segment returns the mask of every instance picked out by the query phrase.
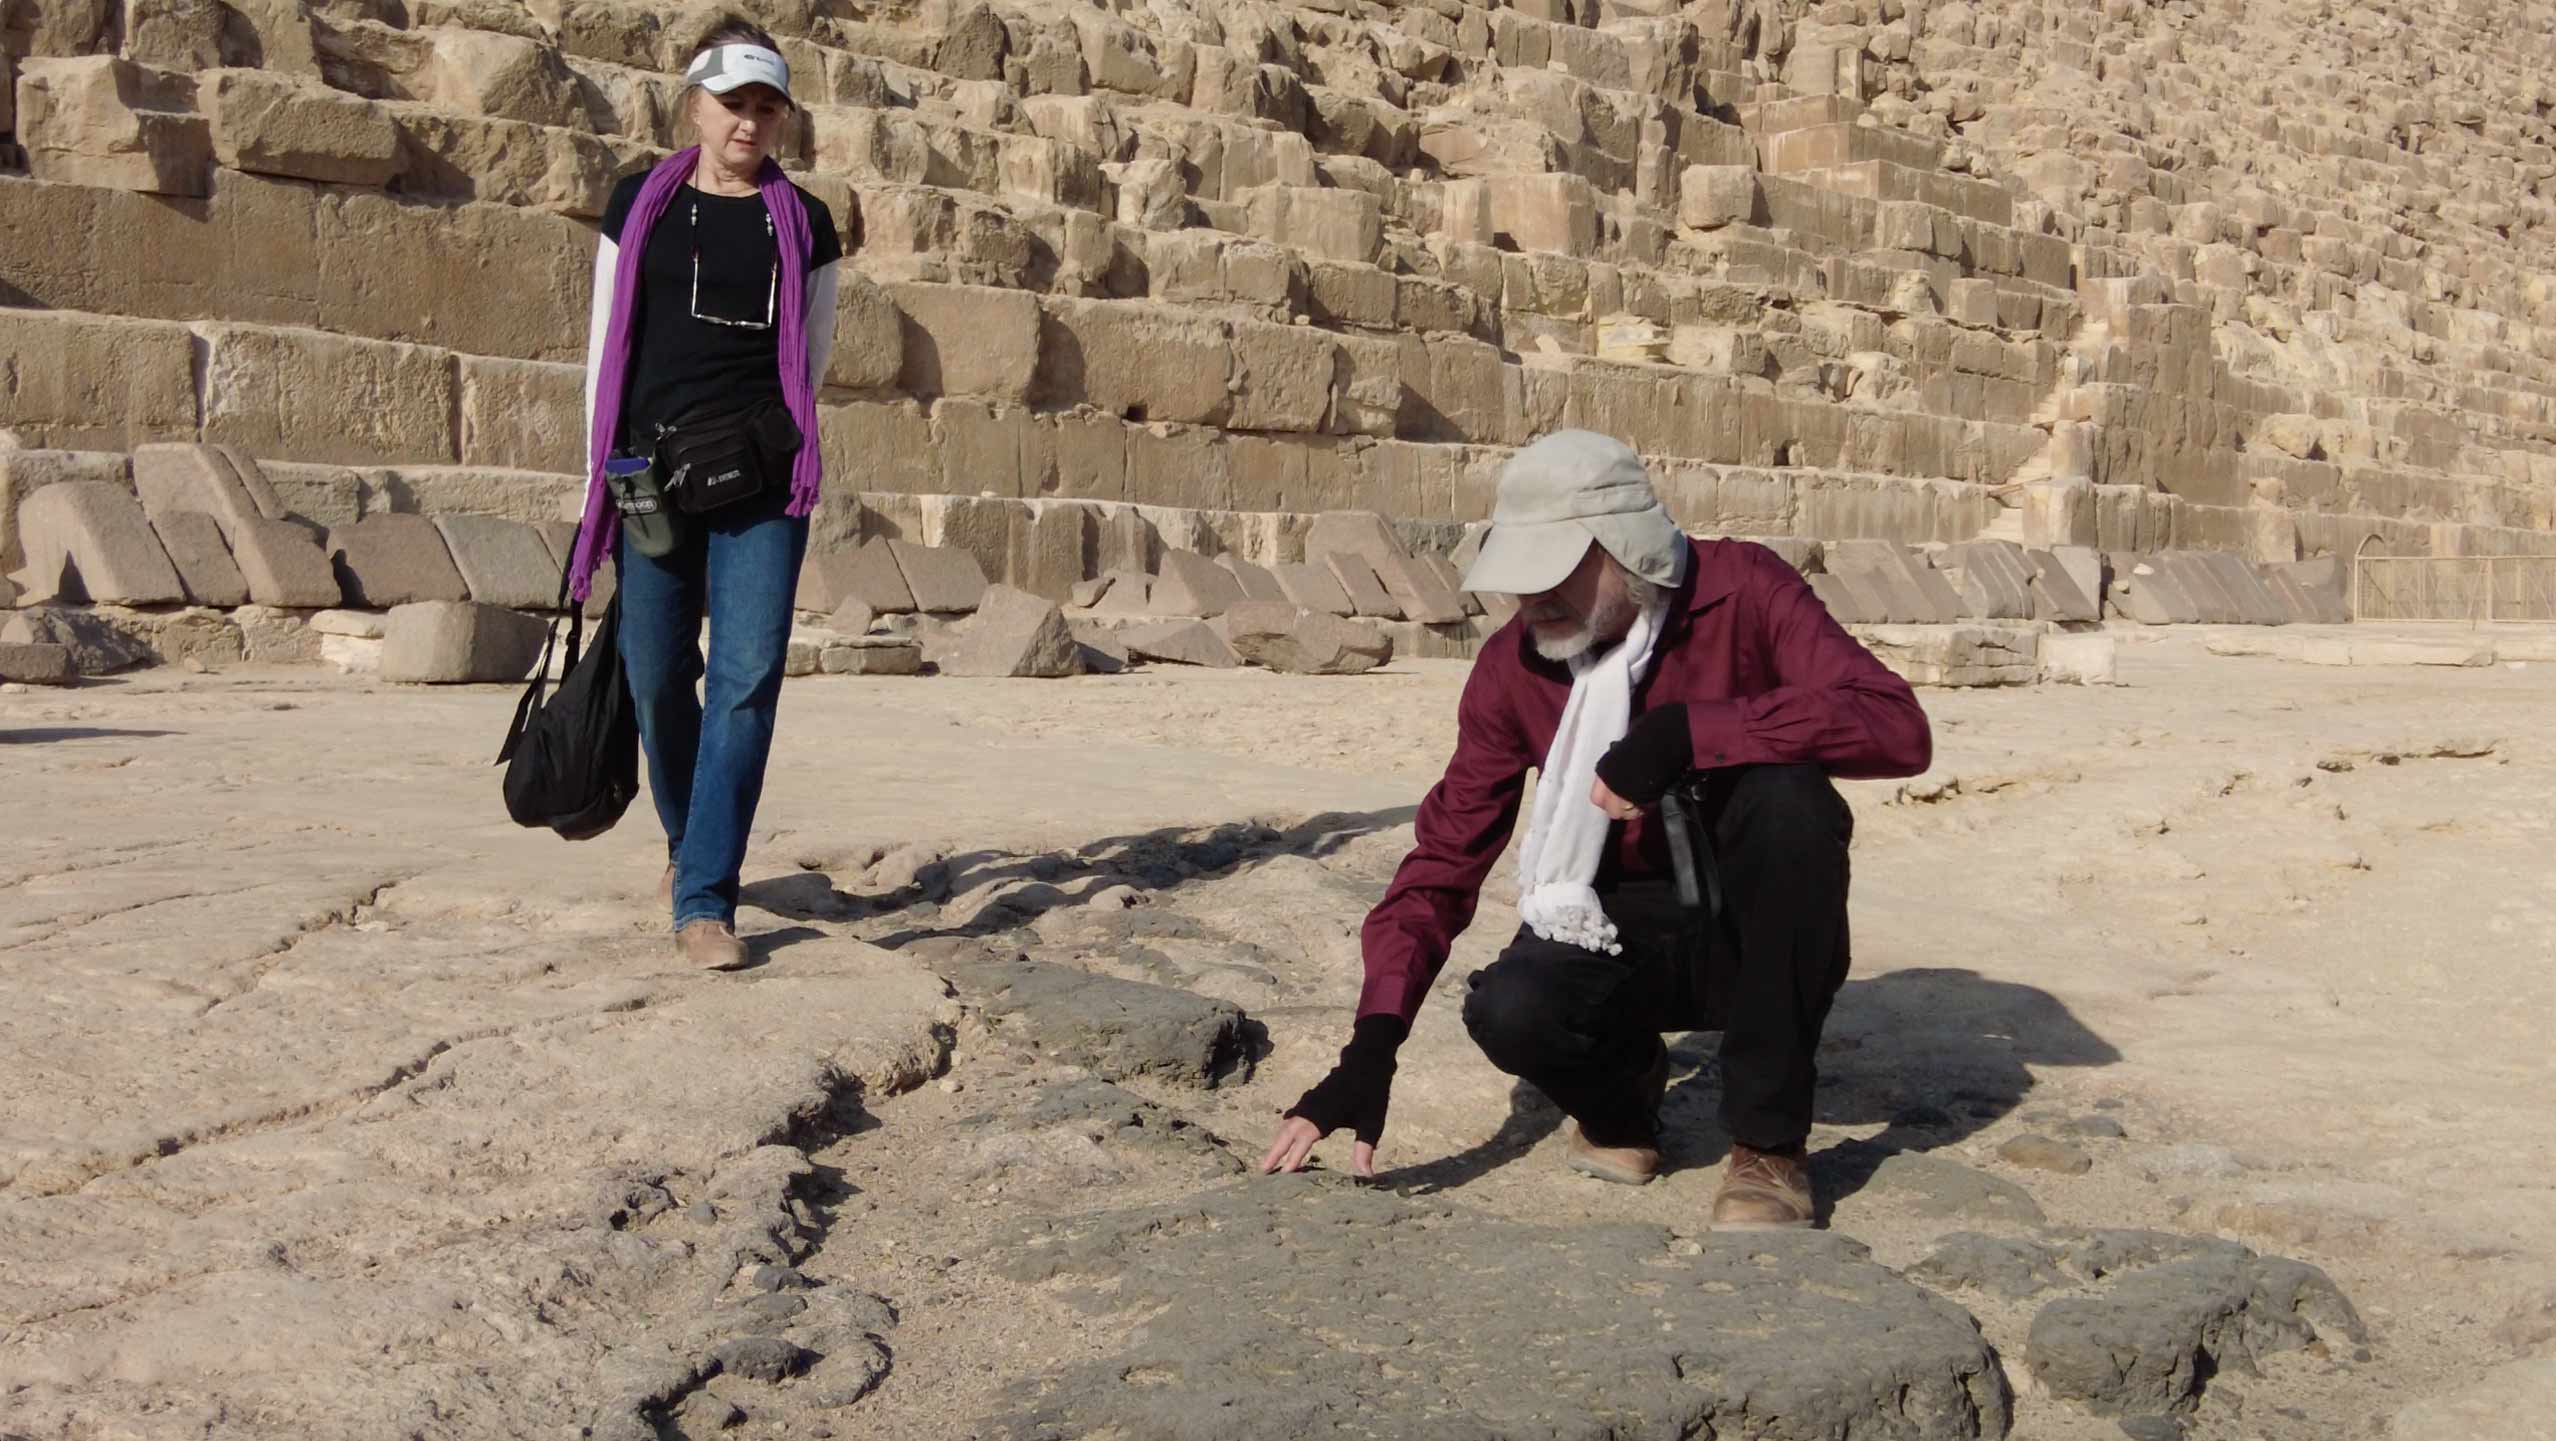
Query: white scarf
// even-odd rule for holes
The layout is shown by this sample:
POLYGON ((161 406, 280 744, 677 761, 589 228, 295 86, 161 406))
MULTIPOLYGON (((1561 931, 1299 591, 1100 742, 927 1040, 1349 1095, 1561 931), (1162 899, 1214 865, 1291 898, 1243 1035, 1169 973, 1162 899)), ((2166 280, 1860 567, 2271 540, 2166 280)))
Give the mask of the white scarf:
POLYGON ((1590 799, 1598 761, 1628 730, 1632 693, 1650 664, 1665 614, 1664 606, 1640 612, 1622 641, 1606 651, 1572 659, 1573 687, 1541 771, 1529 827, 1519 853, 1520 917, 1539 937, 1613 955, 1622 951, 1614 924, 1607 918, 1592 885, 1602 861, 1611 821, 1590 799))

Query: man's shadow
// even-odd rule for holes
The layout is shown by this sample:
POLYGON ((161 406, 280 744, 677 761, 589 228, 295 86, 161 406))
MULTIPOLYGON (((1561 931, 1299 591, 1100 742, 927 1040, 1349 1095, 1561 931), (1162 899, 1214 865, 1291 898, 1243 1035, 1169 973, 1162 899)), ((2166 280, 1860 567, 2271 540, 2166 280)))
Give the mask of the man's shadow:
MULTIPOLYGON (((1836 1126, 1884 1125, 1881 1133, 1814 1150, 1809 1163, 1824 1208, 1860 1190, 1890 1155, 1956 1144, 2017 1109, 2035 1084, 2030 1066, 2101 1066, 2118 1062, 2120 1054, 2045 990, 1956 968, 1928 968, 1849 980, 1837 998, 1823 1034, 1815 1118, 1836 1126)), ((1717 1165, 1730 1147, 1718 1117, 1720 1032, 1694 1031, 1672 1038, 1671 1082, 1662 1113, 1664 1172, 1717 1165)), ((1512 1088, 1510 1113, 1490 1137, 1453 1155, 1388 1173, 1386 1182, 1429 1192, 1456 1189, 1526 1154, 1559 1128, 1565 1117, 1532 1086, 1520 1081, 1512 1088)))

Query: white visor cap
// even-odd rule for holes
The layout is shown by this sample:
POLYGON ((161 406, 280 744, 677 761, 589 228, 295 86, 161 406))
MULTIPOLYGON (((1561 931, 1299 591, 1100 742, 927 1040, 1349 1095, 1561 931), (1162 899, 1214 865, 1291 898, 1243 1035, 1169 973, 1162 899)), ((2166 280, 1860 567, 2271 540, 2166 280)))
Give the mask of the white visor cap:
POLYGON ((724 95, 746 85, 759 84, 772 88, 786 99, 791 99, 789 65, 778 52, 758 45, 735 43, 711 47, 693 60, 684 75, 686 85, 697 85, 717 95, 724 95))

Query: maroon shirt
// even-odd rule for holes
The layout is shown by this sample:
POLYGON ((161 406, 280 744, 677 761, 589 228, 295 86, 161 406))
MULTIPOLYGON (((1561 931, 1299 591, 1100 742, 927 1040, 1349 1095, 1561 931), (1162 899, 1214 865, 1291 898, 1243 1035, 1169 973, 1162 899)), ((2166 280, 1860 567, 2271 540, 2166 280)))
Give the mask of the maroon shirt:
MULTIPOLYGON (((1688 579, 1670 598, 1668 619, 1632 713, 1675 701, 1687 704, 1695 767, 1815 762, 1837 777, 1874 778, 1916 774, 1931 761, 1930 727, 1910 688, 1838 625, 1794 568, 1763 546, 1741 540, 1695 541, 1688 579)), ((1536 656, 1522 620, 1514 618, 1485 642, 1460 699, 1456 753, 1417 813, 1415 846, 1362 927, 1365 979, 1357 1014, 1388 1013, 1410 1022, 1475 909, 1481 884, 1506 847, 1522 802, 1526 772, 1543 763, 1569 697, 1569 669, 1536 656)), ((1604 881, 1669 874, 1664 841, 1648 816, 1621 825, 1604 881)))

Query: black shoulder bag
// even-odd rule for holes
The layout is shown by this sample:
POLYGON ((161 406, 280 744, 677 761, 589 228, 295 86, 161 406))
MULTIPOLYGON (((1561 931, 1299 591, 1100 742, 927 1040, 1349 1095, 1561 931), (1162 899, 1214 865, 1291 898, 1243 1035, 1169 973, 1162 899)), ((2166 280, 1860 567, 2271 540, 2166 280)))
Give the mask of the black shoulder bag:
MULTIPOLYGON (((616 594, 598 625, 591 647, 584 647, 582 606, 570 609, 564 675, 553 692, 547 679, 558 630, 553 626, 496 761, 506 766, 502 789, 509 814, 520 826, 550 828, 566 840, 590 839, 610 830, 626 810, 638 791, 638 727, 616 639, 621 597, 616 594)), ((563 571, 559 605, 568 608, 568 578, 563 571)))

